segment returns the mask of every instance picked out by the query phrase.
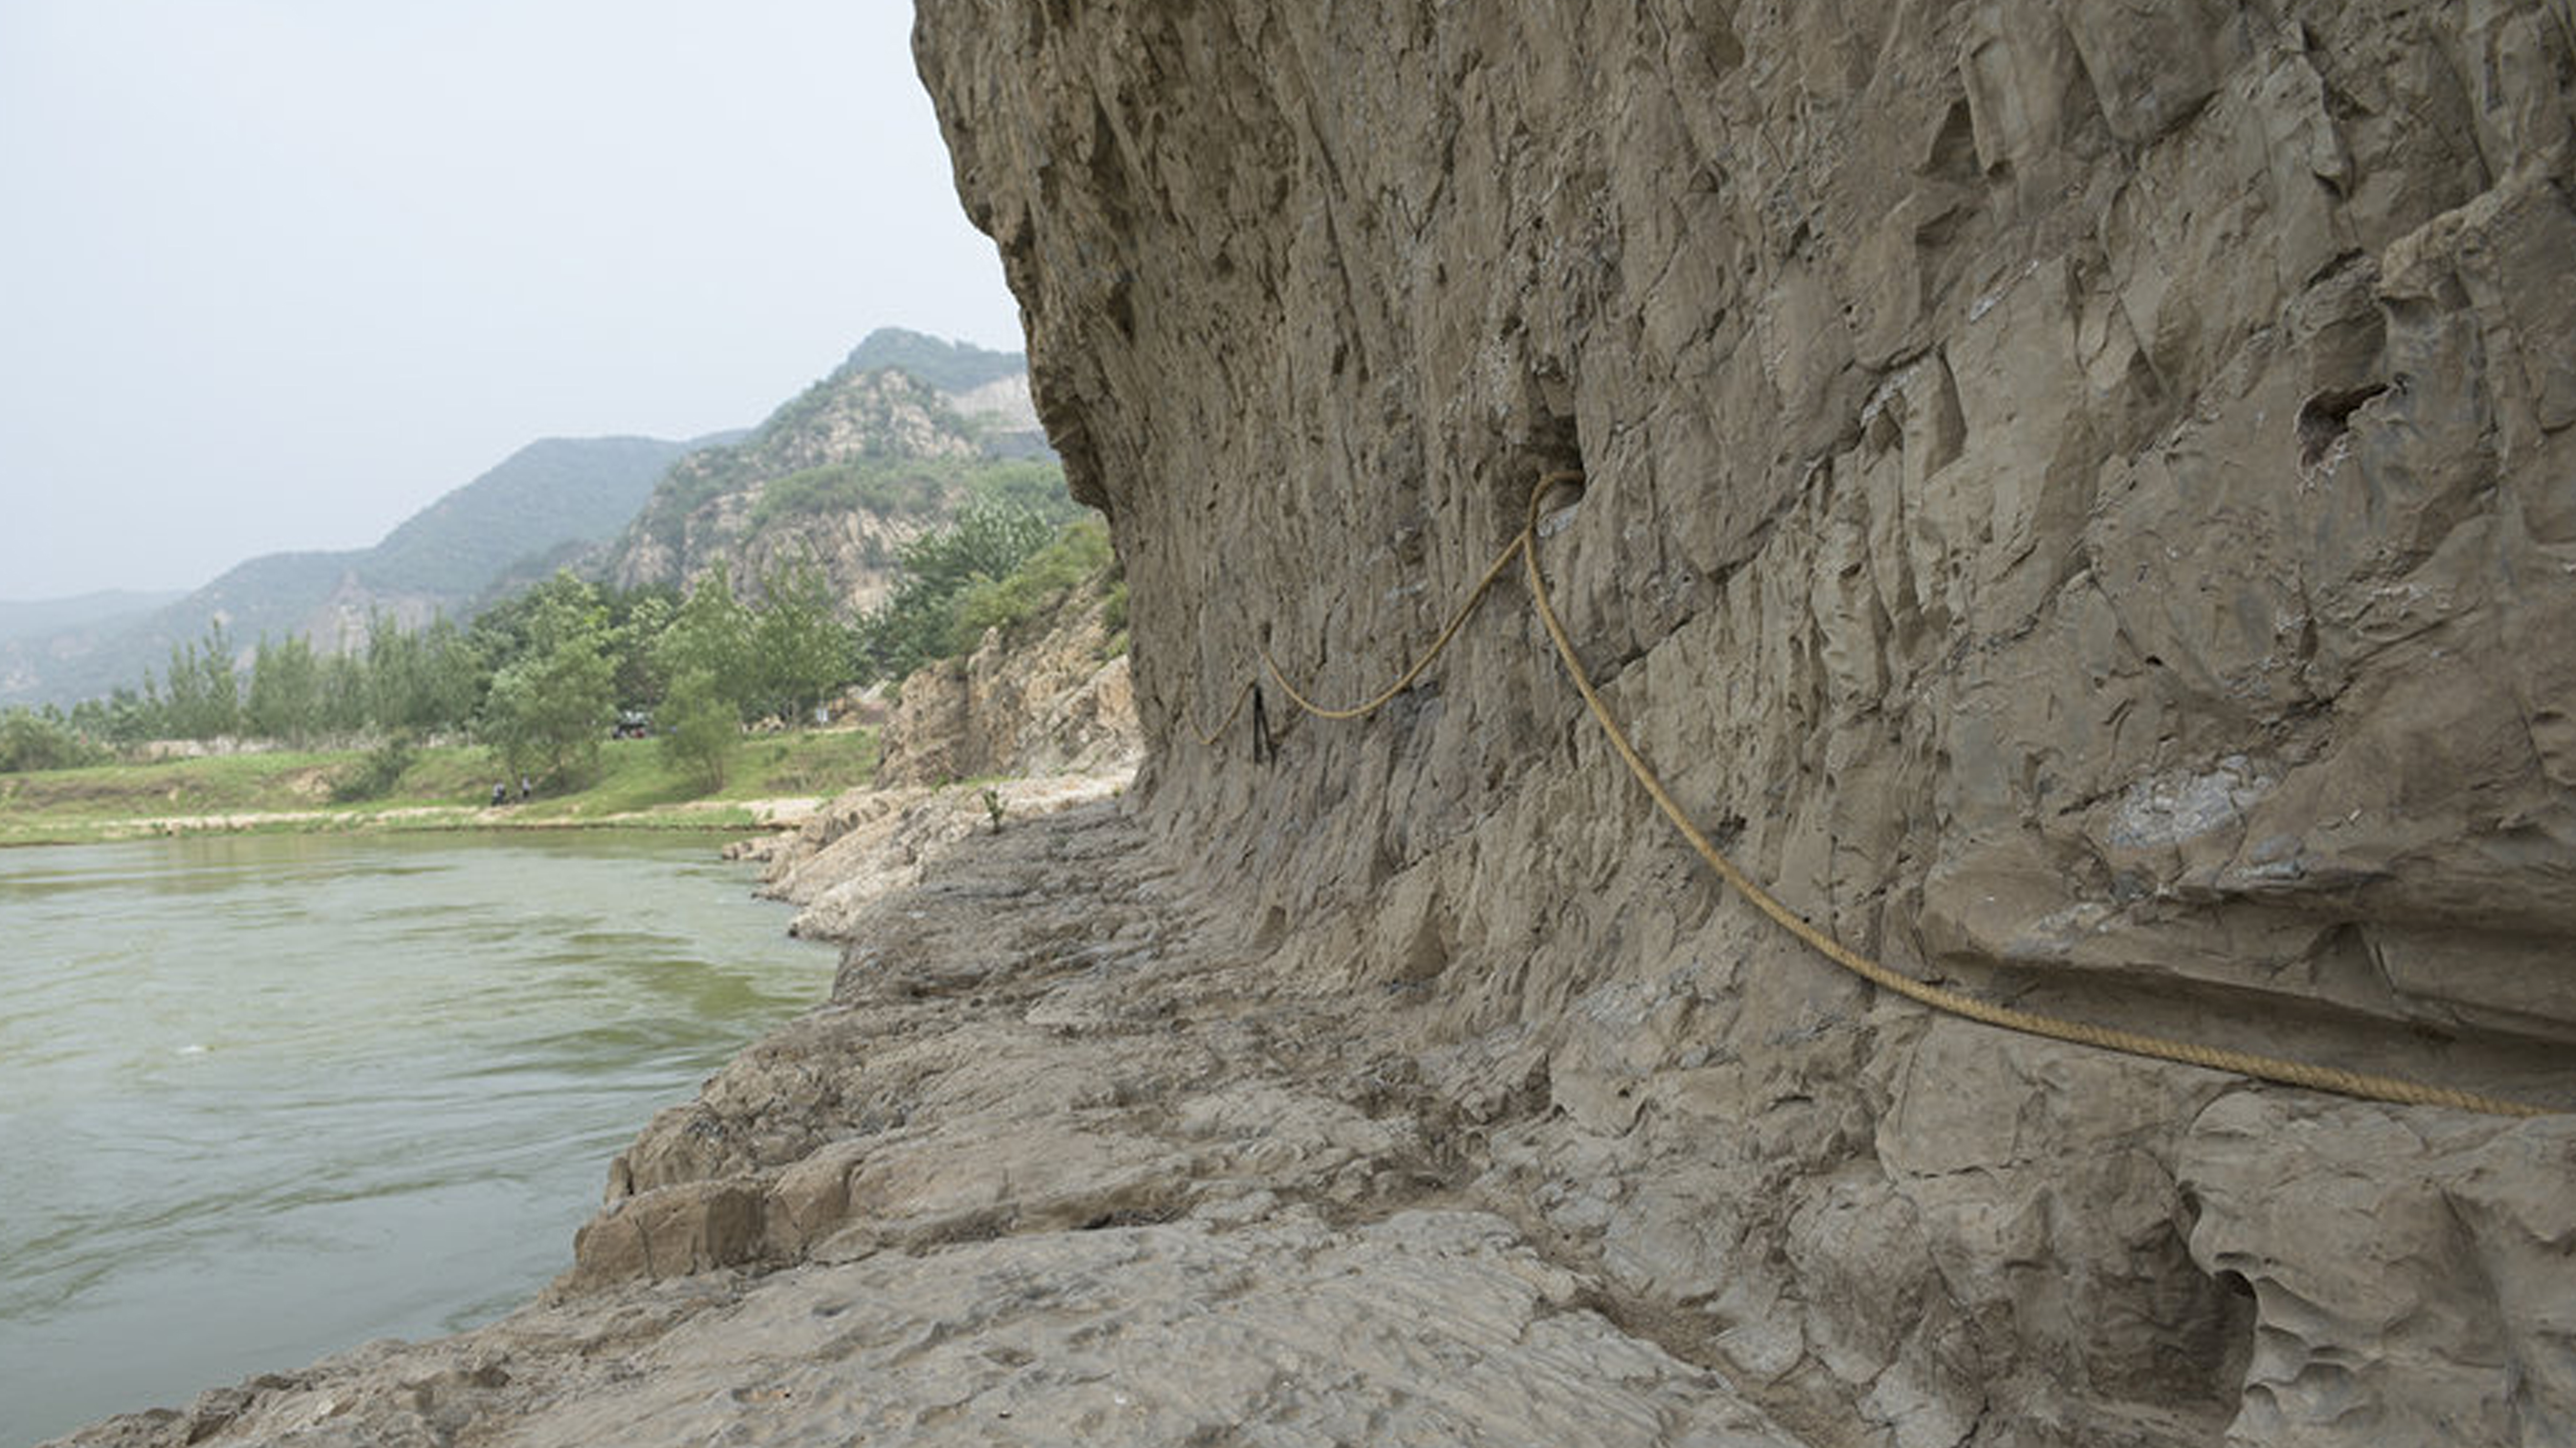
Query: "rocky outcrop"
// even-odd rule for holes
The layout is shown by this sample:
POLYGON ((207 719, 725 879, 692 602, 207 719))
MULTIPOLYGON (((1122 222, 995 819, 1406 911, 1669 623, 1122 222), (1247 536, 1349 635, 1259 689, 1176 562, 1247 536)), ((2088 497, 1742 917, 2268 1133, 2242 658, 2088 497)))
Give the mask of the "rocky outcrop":
POLYGON ((1244 734, 1198 744, 1261 652, 1337 699, 1392 678, 1520 522, 1533 478, 1580 467, 1586 488, 1549 515, 1540 551, 1584 656, 1677 793, 1805 915, 1902 968, 2042 1008, 2273 1052, 2576 1103, 2576 765, 2576 406, 2571 14, 2564 4, 2233 3, 1543 7, 953 0, 924 6, 917 41, 973 215, 998 240, 1029 325, 1037 398, 1079 495, 1107 509, 1131 582, 1146 821, 1320 990, 1420 992, 1423 1058, 1508 1038, 1546 1064, 1544 1105, 1481 1136, 1488 1183, 1596 1261, 1618 1301, 1689 1324, 1712 1366, 1815 1407, 1820 1442, 2400 1442, 2434 1421, 2530 1445, 2564 1437, 2563 1329, 2529 1299, 2576 1300, 2569 1239, 2472 1199, 2568 1193, 2566 1131, 2349 1105, 1922 1018, 1808 958, 1698 875, 1583 720, 1510 580, 1422 687, 1364 724, 1283 721, 1267 766, 1244 734), (2333 1258, 2299 1224, 2343 1199, 2415 1203, 2353 1228, 2371 1247, 2333 1258), (2449 1271, 2410 1309, 2382 1265, 2512 1254, 2511 1276, 2449 1271), (2318 1165, 2294 1169, 2245 1113, 2278 1113, 2318 1165), (2455 1129, 2483 1132, 2475 1149, 2380 1150, 2455 1129))
POLYGON ((903 680, 894 711, 881 730, 877 786, 923 786, 976 778, 1074 773, 1133 773, 1142 749, 1122 637, 1111 614, 1111 579, 1105 573, 1086 581, 1040 615, 1007 629, 992 629, 968 656, 927 664, 903 680))
POLYGON ((747 436, 689 453, 671 466, 600 567, 618 587, 688 586, 716 566, 728 569, 738 591, 754 589, 760 579, 810 560, 819 565, 838 596, 852 609, 873 608, 892 590, 902 545, 950 518, 966 499, 974 472, 996 462, 1045 460, 1020 357, 883 328, 861 343, 841 366, 780 408, 747 436))
POLYGON ((900 546, 924 530, 929 511, 912 517, 895 507, 763 508, 770 487, 801 475, 813 479, 828 469, 884 459, 924 464, 921 479, 909 488, 924 502, 936 502, 932 468, 976 457, 974 441, 943 412, 937 392, 900 371, 843 369, 806 390, 745 439, 693 452, 673 465, 611 553, 604 571, 618 587, 689 586, 711 568, 722 566, 746 588, 775 570, 811 559, 821 564, 839 596, 857 607, 874 606, 890 591, 900 546))
POLYGON ((843 793, 790 832, 744 843, 732 853, 764 865, 763 894, 801 907, 788 933, 820 940, 856 940, 879 900, 918 888, 963 841, 1069 808, 1124 795, 1133 771, 1118 769, 1098 773, 1067 773, 1000 779, 983 785, 872 786, 843 793))
POLYGON ((727 853, 766 865, 763 893, 802 906, 790 933, 816 938, 859 940, 867 912, 880 898, 920 886, 960 840, 1086 803, 1125 794, 1142 748, 1117 619, 1121 595, 1110 569, 1082 580, 1038 613, 1006 628, 991 628, 970 656, 927 664, 903 681, 896 707, 880 731, 880 758, 869 785, 843 793, 790 833, 740 843, 727 853))

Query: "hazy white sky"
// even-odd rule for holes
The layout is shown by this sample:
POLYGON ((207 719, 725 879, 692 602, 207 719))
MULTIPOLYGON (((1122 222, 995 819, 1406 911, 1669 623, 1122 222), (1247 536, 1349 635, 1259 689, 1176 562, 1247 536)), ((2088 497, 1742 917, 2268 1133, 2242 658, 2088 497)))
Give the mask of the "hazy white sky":
POLYGON ((48 598, 103 588, 191 588, 257 552, 366 546, 412 512, 538 437, 629 433, 678 438, 751 423, 831 368, 869 329, 889 323, 1008 350, 1022 346, 993 245, 964 222, 929 105, 910 64, 905 0, 0 0, 0 599, 48 598))

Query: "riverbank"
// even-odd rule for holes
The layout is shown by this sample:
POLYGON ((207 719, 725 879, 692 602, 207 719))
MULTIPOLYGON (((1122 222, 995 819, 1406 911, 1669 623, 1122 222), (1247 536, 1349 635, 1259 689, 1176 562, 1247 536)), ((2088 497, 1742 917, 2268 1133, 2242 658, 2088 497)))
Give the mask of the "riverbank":
POLYGON ((724 786, 709 792, 669 766, 652 740, 611 741, 603 747, 600 777, 582 790, 518 797, 514 786, 506 804, 489 804, 498 775, 487 751, 469 745, 424 748, 378 800, 340 801, 333 794, 368 758, 363 751, 279 751, 0 776, 0 846, 91 843, 191 833, 504 830, 593 828, 723 830, 793 828, 840 791, 866 783, 874 774, 878 742, 873 729, 801 731, 744 741, 724 786))
POLYGON ((1593 1263, 1513 1217, 1508 1193, 1483 1191, 1484 1137, 1544 1102, 1516 1036, 1458 1047, 1429 1071, 1405 1048, 1422 1003, 1373 991, 1317 992, 1259 949, 1260 924, 1195 887, 1111 797, 962 834, 934 853, 923 879, 853 906, 833 934, 849 947, 832 999, 745 1049, 691 1103, 664 1111, 609 1169, 611 1205, 581 1231, 572 1268, 539 1300, 481 1329, 413 1344, 387 1341, 96 1425, 64 1441, 94 1448, 470 1441, 523 1448, 883 1440, 1161 1444, 1214 1439, 1247 1422, 1322 1441, 1589 1443, 1687 1441, 1793 1448, 1802 1442, 1692 1356, 1702 1344, 1621 1320, 1593 1263))
POLYGON ((490 1322, 560 1273, 570 1239, 597 1199, 604 1164, 654 1111, 680 1100, 756 1035, 817 1001, 832 974, 833 952, 785 937, 786 908, 749 896, 745 868, 718 858, 719 834, 583 830, 237 834, 0 852, 1 1135, 12 1155, 0 1182, 0 1448, 16 1448, 138 1404, 188 1400, 207 1385, 292 1366, 379 1336, 428 1337, 490 1322))
MULTIPOLYGON (((864 793, 769 844, 771 890, 805 907, 797 932, 844 947, 831 998, 746 1047, 688 1103, 662 1111, 608 1168, 608 1203, 576 1235, 572 1265, 539 1299, 482 1328, 419 1342, 385 1341, 97 1424, 63 1441, 92 1448, 471 1442, 512 1448, 886 1440, 1163 1445, 1222 1437, 1250 1422, 1316 1441, 1554 1443, 1719 1442, 1750 1448, 1965 1441, 1942 1404, 1860 1389, 1830 1373, 1836 1321, 1884 1321, 1871 1281, 1819 1306, 1788 1298, 1702 1223, 1759 1193, 1725 1177, 1766 1145, 1731 1146, 1709 1092, 1723 1062, 1623 1115, 1640 1009, 1612 990, 1588 998, 1583 1019, 1615 1045, 1462 1017, 1440 999, 1439 976, 1510 969, 1494 952, 1421 971, 1420 930, 1364 931, 1347 914, 1246 911, 1124 805, 1116 778, 864 793)), ((2343 1304, 2393 1288, 2430 1303, 2458 1297, 2457 1260, 2495 1261, 2506 1280, 2563 1281, 2563 1218, 2506 1184, 2576 1149, 2570 1117, 2511 1122, 2412 1108, 2392 1139, 2390 1109, 2155 1066, 1888 1013, 1898 1075, 1992 1056, 2059 1112, 2075 1089, 2127 1085, 2144 1150, 2206 1203, 2194 1230, 2343 1304), (2264 1207, 2284 1157, 2304 1179, 2339 1181, 2370 1209, 2323 1227, 2264 1207), (2409 1207, 2426 1198, 2468 1202, 2461 1216, 2409 1207)), ((2049 1441, 2216 1442, 2226 1414, 2183 1404, 2143 1423, 2112 1411, 2049 1427, 2049 1441)), ((1834 1217, 1800 1231, 1862 1230, 1834 1217)))

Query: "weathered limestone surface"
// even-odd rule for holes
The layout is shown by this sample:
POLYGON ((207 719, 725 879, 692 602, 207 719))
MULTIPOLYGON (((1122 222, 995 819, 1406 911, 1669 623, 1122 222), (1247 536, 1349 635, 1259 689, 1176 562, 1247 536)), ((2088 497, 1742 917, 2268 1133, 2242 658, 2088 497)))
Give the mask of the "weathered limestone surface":
POLYGON ((1110 619, 1106 585, 1086 585, 1046 614, 1008 630, 990 630, 969 656, 929 664, 903 680, 894 712, 883 728, 876 785, 923 786, 973 778, 1133 771, 1143 750, 1127 660, 1110 619))
POLYGON ((1767 1384, 1816 1442, 2564 1442, 2576 1238, 2518 1207, 2576 1193, 2563 1121, 2516 1126, 2352 1105, 1925 1020, 1808 959, 1705 880, 1613 764, 1509 581, 1422 688, 1365 724, 1283 721, 1278 762, 1256 765, 1247 733, 1198 744, 1262 649, 1333 699, 1392 678, 1519 523, 1533 478, 1579 465, 1589 482, 1541 548, 1576 639, 1648 755, 1754 873, 1843 938, 1909 969, 2066 1013, 2571 1105, 2576 1043, 2576 156, 2570 145, 2573 10, 2561 1, 1744 4, 938 0, 916 34, 971 212, 999 243, 1029 324, 1036 398, 1081 493, 1107 508, 1130 576, 1148 827, 1250 920, 1278 968, 1319 992, 1398 991, 1421 1001, 1425 1080, 1512 1043, 1547 1083, 1543 1107, 1476 1136, 1482 1183, 1599 1264, 1616 1294, 1705 1333, 1712 1366, 1767 1384), (2312 1223, 2344 1201, 2385 1201, 2327 1240, 2312 1223))
POLYGON ((762 862, 767 876, 759 893, 802 907, 789 933, 819 940, 854 940, 870 909, 883 897, 918 887, 961 842, 995 829, 994 810, 1007 825, 1123 794, 1133 776, 1129 770, 1003 779, 991 785, 887 786, 852 790, 831 801, 792 833, 745 843, 728 853, 762 862))

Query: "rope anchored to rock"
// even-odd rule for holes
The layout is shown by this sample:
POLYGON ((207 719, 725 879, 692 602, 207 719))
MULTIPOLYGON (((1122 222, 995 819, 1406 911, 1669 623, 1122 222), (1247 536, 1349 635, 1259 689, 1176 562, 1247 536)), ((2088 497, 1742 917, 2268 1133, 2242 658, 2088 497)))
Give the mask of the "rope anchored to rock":
MULTIPOLYGON (((1640 754, 1598 692, 1554 606, 1540 566, 1537 543, 1543 502, 1554 487, 1583 480, 1580 472, 1560 471, 1542 476, 1530 494, 1525 525, 1494 559, 1428 649, 1386 688, 1354 705, 1322 706, 1297 688, 1265 647, 1261 665, 1285 697, 1307 713, 1328 720, 1354 720, 1374 713, 1409 688, 1458 635, 1468 619, 1516 558, 1522 563, 1533 608, 1579 694, 1623 764, 1681 836, 1724 882, 1767 917, 1827 960, 1879 987, 1941 1012, 2021 1033, 2361 1098, 2401 1104, 2434 1105, 2515 1118, 2551 1114, 2530 1104, 2386 1076, 2301 1062, 2099 1025, 1989 1002, 1964 992, 1919 980, 1851 949, 1792 909, 1733 863, 1692 820, 1640 754)), ((1244 681, 1223 721, 1200 736, 1204 746, 1214 747, 1250 701, 1259 706, 1259 676, 1244 681)))

